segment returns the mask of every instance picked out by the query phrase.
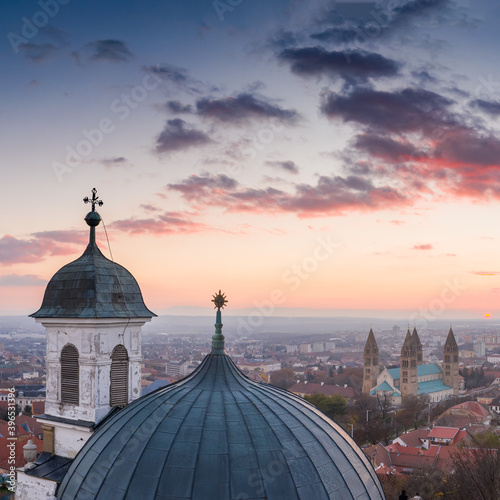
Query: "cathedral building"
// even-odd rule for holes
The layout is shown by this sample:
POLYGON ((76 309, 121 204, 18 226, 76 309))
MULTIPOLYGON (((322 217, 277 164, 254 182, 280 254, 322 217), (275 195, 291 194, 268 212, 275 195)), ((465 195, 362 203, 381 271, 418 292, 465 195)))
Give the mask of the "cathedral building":
POLYGON ((422 345, 415 327, 412 333, 408 330, 401 351, 400 368, 392 368, 380 367, 378 347, 372 329, 370 330, 364 351, 363 382, 362 392, 366 394, 390 393, 395 404, 400 405, 405 396, 427 394, 432 402, 440 401, 449 397, 458 395, 459 380, 458 361, 458 347, 451 327, 444 347, 443 366, 434 363, 423 364, 422 345))
POLYGON ((140 397, 141 326, 155 315, 145 306, 137 281, 127 270, 103 256, 95 242, 95 229, 101 219, 94 206, 101 204, 93 190, 92 210, 85 219, 90 228, 90 241, 83 255, 57 272, 47 286, 41 308, 31 316, 45 326, 47 334, 47 413, 38 417, 44 428, 44 451, 33 463, 34 455, 23 470, 18 470, 16 496, 17 500, 133 500, 191 499, 196 500, 266 500, 333 499, 383 500, 385 496, 372 465, 347 433, 313 406, 298 396, 268 384, 252 381, 239 370, 225 350, 221 311, 227 302, 221 291, 212 298, 217 311, 211 351, 194 372, 179 381, 140 397))

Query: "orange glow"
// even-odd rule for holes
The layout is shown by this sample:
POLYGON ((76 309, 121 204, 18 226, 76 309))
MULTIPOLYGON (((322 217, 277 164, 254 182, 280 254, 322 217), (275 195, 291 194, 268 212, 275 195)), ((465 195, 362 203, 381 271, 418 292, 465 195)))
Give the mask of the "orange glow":
POLYGON ((487 318, 491 317, 492 316, 488 313, 485 313, 484 317, 487 318))

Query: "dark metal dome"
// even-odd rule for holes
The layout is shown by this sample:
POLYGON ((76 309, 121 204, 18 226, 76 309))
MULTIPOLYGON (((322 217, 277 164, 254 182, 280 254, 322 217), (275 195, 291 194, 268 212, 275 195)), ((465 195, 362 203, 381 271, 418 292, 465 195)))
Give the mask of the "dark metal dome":
POLYGON ((156 315, 149 310, 144 303, 138 283, 128 270, 106 258, 101 252, 94 241, 93 235, 91 230, 91 240, 82 256, 76 260, 64 266, 52 277, 47 286, 41 307, 37 312, 33 313, 30 317, 39 318, 150 318, 156 315))
POLYGON ((233 500, 240 499, 269 500, 384 499, 383 490, 370 463, 352 439, 336 424, 303 399, 287 391, 266 384, 254 382, 242 374, 227 354, 222 351, 224 338, 221 333, 220 310, 211 352, 191 375, 176 383, 140 398, 106 420, 84 446, 75 459, 59 488, 58 500, 99 499, 162 499, 233 500))

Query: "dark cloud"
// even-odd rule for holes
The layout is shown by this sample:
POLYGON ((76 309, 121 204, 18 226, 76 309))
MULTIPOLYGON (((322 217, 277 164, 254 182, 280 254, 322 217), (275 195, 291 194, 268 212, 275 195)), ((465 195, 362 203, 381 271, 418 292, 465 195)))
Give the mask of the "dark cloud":
POLYGON ((188 105, 183 104, 179 101, 175 100, 169 100, 165 105, 166 110, 172 113, 177 114, 189 114, 193 113, 193 108, 192 106, 188 104, 188 105))
POLYGON ((356 136, 354 144, 357 149, 365 152, 374 157, 382 158, 391 161, 403 161, 409 157, 421 156, 422 152, 415 148, 413 144, 407 141, 397 141, 388 137, 386 137, 374 134, 362 134, 356 136))
POLYGON ((294 213, 301 217, 310 217, 336 215, 341 215, 354 211, 370 211, 407 205, 411 202, 401 193, 389 186, 375 186, 370 180, 356 176, 320 176, 316 185, 296 184, 294 194, 271 187, 257 188, 241 187, 237 181, 224 175, 211 176, 207 174, 202 176, 193 175, 181 182, 168 185, 168 189, 180 192, 186 200, 198 209, 202 209, 208 206, 224 207, 227 211, 262 213, 285 212, 294 213))
POLYGON ((205 83, 189 75, 188 71, 184 68, 173 65, 171 64, 166 63, 154 65, 146 66, 142 68, 145 72, 152 73, 166 85, 167 87, 186 92, 192 95, 204 95, 208 92, 215 92, 219 90, 217 86, 205 83))
POLYGON ((0 276, 0 287, 5 286, 11 287, 24 286, 39 286, 46 285, 47 281, 42 279, 35 275, 31 274, 20 275, 16 274, 12 274, 10 275, 6 275, 0 276))
POLYGON ((196 106, 198 115, 211 118, 221 122, 230 123, 243 123, 253 119, 276 119, 288 123, 294 123, 298 120, 299 116, 298 112, 292 109, 285 109, 263 98, 255 96, 249 93, 243 93, 234 97, 218 98, 202 98, 197 101, 196 106))
POLYGON ((133 56, 123 41, 111 39, 107 39, 105 40, 98 40, 87 43, 84 49, 84 51, 89 59, 96 61, 117 62, 124 62, 132 58, 133 56))
POLYGON ((165 127, 156 140, 155 150, 158 154, 188 149, 194 147, 202 146, 211 142, 210 138, 207 134, 189 126, 184 120, 178 118, 176 119, 168 120, 165 127))
POLYGON ((112 157, 108 158, 104 158, 99 161, 106 167, 109 168, 118 167, 122 167, 127 166, 128 163, 126 158, 124 157, 112 157))
POLYGON ((292 72, 301 76, 318 76, 327 75, 334 78, 340 77, 346 80, 365 81, 369 78, 391 77, 398 74, 401 64, 379 54, 357 50, 343 52, 337 51, 328 51, 320 47, 309 47, 307 48, 286 49, 279 54, 279 59, 290 64, 292 72))
POLYGON ((380 91, 360 88, 353 91, 347 95, 328 93, 324 95, 321 109, 324 114, 330 118, 339 118, 346 122, 354 122, 372 129, 400 134, 401 133, 436 130, 437 127, 454 126, 459 125, 448 109, 453 101, 433 92, 422 89, 416 89, 408 88, 397 92, 380 91))
POLYGON ((43 62, 50 59, 60 48, 60 47, 51 43, 44 43, 40 44, 32 43, 24 43, 19 45, 19 52, 25 57, 32 62, 37 62, 35 63, 43 62))
POLYGON ((495 117, 500 115, 500 103, 496 102, 488 101, 480 99, 476 99, 470 103, 472 106, 477 108, 485 112, 490 115, 495 117))
POLYGON ((278 168, 292 174, 297 174, 299 173, 299 169, 295 162, 289 160, 287 161, 268 161, 267 160, 266 165, 273 167, 278 168))

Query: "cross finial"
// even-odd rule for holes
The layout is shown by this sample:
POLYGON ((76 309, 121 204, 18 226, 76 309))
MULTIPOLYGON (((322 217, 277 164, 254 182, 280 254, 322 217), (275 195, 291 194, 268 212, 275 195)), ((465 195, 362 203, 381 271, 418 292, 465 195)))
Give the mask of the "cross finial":
POLYGON ((95 210, 95 205, 101 206, 103 205, 103 201, 98 198, 96 188, 92 188, 92 198, 86 197, 83 199, 84 203, 91 203, 92 207, 92 212, 96 211, 95 210))

